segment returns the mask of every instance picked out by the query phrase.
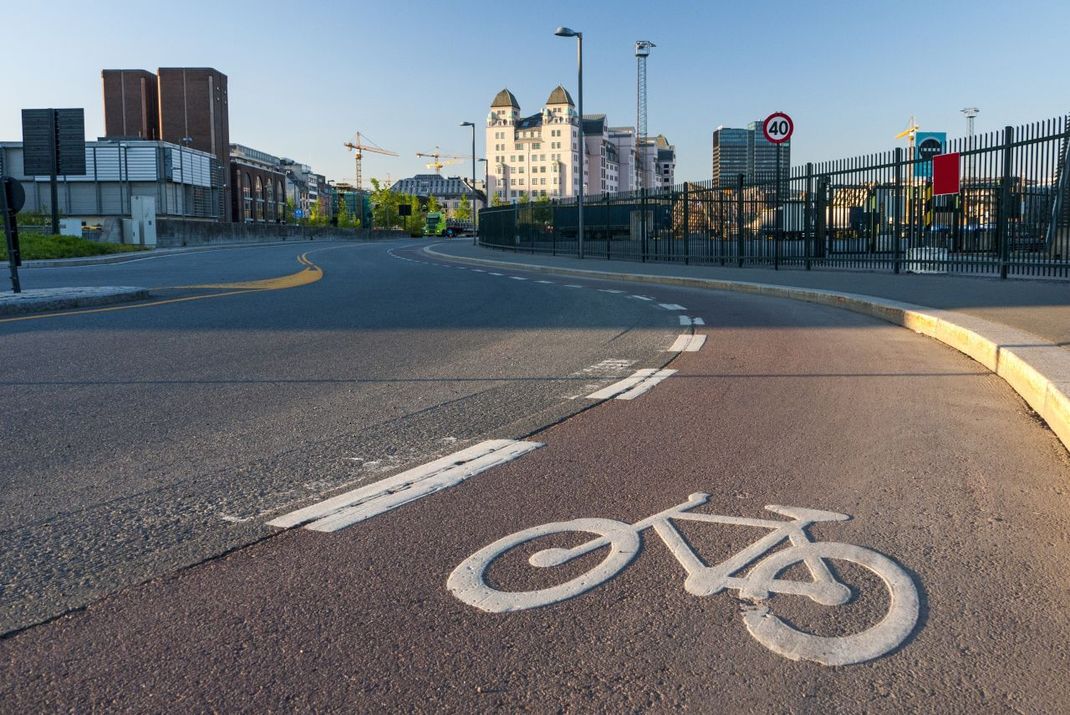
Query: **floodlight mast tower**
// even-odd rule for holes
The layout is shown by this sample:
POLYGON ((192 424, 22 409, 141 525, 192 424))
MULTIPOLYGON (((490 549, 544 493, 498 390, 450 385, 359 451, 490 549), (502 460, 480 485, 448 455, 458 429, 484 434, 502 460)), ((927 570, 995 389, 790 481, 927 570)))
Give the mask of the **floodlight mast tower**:
POLYGON ((643 188, 644 173, 642 167, 642 155, 641 142, 647 133, 647 79, 646 62, 652 48, 656 46, 653 42, 642 40, 635 42, 635 53, 637 60, 637 115, 635 145, 635 167, 636 181, 635 186, 638 190, 643 188))
POLYGON ((968 130, 968 136, 973 137, 974 135, 974 122, 975 118, 979 113, 981 109, 974 107, 969 107, 961 110, 961 111, 965 116, 967 120, 968 130))

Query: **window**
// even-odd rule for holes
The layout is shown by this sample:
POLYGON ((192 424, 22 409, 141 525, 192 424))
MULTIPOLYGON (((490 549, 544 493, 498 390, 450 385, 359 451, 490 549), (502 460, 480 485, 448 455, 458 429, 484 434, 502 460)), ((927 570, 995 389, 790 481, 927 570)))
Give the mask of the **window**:
POLYGON ((534 150, 539 150, 541 147, 540 143, 533 143, 532 148, 534 150))

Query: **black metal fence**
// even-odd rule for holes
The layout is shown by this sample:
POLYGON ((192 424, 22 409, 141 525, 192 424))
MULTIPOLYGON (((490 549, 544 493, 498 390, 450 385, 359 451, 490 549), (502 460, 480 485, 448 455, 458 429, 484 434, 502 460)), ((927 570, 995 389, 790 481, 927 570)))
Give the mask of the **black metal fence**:
POLYGON ((782 268, 847 269, 926 273, 964 273, 992 276, 1070 278, 1070 120, 1069 116, 948 142, 945 153, 960 153, 961 185, 958 194, 933 196, 931 165, 903 147, 871 156, 792 167, 779 182, 773 177, 747 181, 743 175, 717 181, 687 183, 664 190, 588 198, 584 203, 584 238, 579 241, 577 200, 522 203, 480 211, 480 240, 483 245, 511 250, 613 259, 782 268))

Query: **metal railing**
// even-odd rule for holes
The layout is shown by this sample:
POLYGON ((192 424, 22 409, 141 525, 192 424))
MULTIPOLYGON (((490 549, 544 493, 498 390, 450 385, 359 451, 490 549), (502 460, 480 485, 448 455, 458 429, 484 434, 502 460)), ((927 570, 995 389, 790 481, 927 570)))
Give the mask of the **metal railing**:
MULTIPOLYGON (((609 259, 802 269, 971 274, 998 277, 1070 278, 1070 116, 949 141, 944 152, 960 154, 960 192, 934 197, 931 164, 903 148, 862 157, 793 167, 782 180, 779 193, 774 177, 734 177, 682 184, 669 189, 589 198, 584 203, 584 255, 609 259)), ((540 201, 489 208, 480 212, 480 243, 492 247, 535 253, 579 256, 576 199, 540 201)))

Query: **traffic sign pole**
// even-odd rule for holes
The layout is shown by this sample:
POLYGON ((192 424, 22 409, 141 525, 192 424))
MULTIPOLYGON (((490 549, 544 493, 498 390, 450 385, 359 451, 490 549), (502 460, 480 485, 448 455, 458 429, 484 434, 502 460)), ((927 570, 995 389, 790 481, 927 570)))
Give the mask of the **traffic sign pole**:
POLYGON ((781 145, 791 138, 794 128, 793 122, 788 114, 781 112, 775 112, 764 119, 762 128, 765 139, 776 146, 776 161, 774 198, 775 204, 774 227, 774 269, 778 271, 781 245, 783 237, 783 225, 781 185, 782 181, 781 154, 781 145))
POLYGON ((0 213, 2 217, 8 252, 8 262, 13 293, 21 293, 21 288, 18 267, 21 263, 17 226, 16 213, 21 207, 23 197, 21 184, 15 184, 15 180, 8 177, 1 177, 0 182, 0 213), (13 184, 18 187, 16 191, 12 188, 13 184))

